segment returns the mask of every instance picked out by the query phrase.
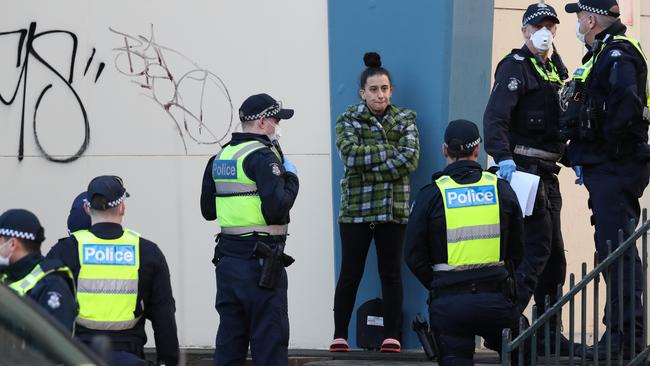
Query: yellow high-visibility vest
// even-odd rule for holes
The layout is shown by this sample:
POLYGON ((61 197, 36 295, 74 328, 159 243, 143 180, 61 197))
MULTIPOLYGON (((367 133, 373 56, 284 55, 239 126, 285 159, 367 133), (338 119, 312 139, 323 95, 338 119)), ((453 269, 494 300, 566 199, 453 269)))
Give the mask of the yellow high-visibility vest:
MULTIPOLYGON (((246 157, 255 151, 269 147, 258 141, 249 141, 234 146, 229 144, 214 158, 212 173, 216 191, 215 202, 218 221, 223 234, 243 235, 255 232, 273 235, 284 235, 287 231, 287 225, 268 225, 263 215, 261 207, 261 201, 255 181, 247 176, 243 168, 243 163, 246 157)), ((281 174, 279 165, 270 169, 278 169, 277 174, 281 174)), ((280 160, 280 156, 275 149, 271 149, 280 160)))
MULTIPOLYGON (((74 278, 70 269, 66 266, 59 266, 45 270, 40 263, 33 268, 31 272, 21 279, 12 283, 8 284, 8 287, 15 291, 20 296, 24 296, 32 289, 33 289, 38 282, 51 273, 58 272, 64 273, 69 279, 71 284, 74 282, 74 278)), ((5 283, 8 277, 5 273, 0 279, 0 282, 5 283)))
MULTIPOLYGON (((596 52, 593 52, 592 56, 586 63, 582 65, 574 72, 573 79, 584 83, 587 79, 591 72, 598 58, 602 51, 609 43, 604 41, 596 52)), ((634 46, 634 47, 642 57, 646 64, 646 70, 648 60, 645 54, 642 49, 639 41, 630 37, 624 36, 614 36, 611 38, 615 41, 625 41, 629 43, 634 46)), ((647 81, 646 83, 646 107, 650 109, 650 93, 647 89, 647 81)))
POLYGON ((447 261, 445 270, 463 270, 493 265, 500 263, 500 225, 498 191, 496 175, 484 171, 481 178, 478 182, 470 184, 460 184, 456 182, 449 176, 442 176, 435 181, 441 192, 444 204, 447 238, 447 261))
POLYGON ((139 252, 140 234, 127 229, 119 239, 103 239, 96 236, 86 229, 72 233, 79 243, 78 248, 80 268, 77 285, 77 299, 79 306, 79 312, 77 323, 89 329, 102 330, 123 330, 133 328, 138 322, 141 316, 136 317, 135 312, 137 304, 140 257, 139 252))

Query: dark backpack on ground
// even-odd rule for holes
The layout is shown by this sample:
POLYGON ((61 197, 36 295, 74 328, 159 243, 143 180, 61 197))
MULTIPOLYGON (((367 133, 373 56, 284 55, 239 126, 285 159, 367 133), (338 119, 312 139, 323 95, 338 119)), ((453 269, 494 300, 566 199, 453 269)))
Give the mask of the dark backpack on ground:
POLYGON ((359 307, 356 314, 357 328, 357 334, 356 339, 358 348, 374 350, 379 350, 384 339, 383 314, 383 308, 382 301, 379 297, 364 303, 359 307))

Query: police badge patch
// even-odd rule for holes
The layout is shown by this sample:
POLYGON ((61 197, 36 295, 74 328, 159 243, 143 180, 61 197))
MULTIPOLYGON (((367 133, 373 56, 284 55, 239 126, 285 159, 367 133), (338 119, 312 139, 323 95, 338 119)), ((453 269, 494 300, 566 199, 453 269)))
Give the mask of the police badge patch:
POLYGON ((517 91, 519 87, 520 82, 518 79, 514 78, 510 78, 508 83, 507 88, 511 91, 517 91))
POLYGON ((610 52, 610 56, 613 57, 618 57, 622 56, 622 52, 619 50, 613 50, 610 52))
POLYGON ((53 292, 48 292, 49 297, 47 303, 47 304, 51 309, 55 309, 59 308, 61 304, 60 300, 62 296, 57 292, 51 291, 53 292))
POLYGON ((278 164, 276 163, 272 163, 270 164, 272 171, 272 172, 274 175, 279 176, 282 174, 281 170, 278 164))

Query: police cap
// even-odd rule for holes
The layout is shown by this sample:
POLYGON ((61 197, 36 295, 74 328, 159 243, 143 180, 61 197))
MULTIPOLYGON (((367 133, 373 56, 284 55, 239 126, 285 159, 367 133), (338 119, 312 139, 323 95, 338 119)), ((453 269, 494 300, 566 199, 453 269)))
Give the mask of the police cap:
POLYGON ((91 220, 89 215, 85 212, 84 207, 84 202, 88 201, 87 196, 87 192, 82 192, 75 198, 72 204, 67 221, 67 226, 70 233, 80 230, 86 229, 90 228, 91 224, 91 220))
POLYGON ((450 122, 445 131, 444 140, 448 150, 456 152, 468 151, 474 149, 481 141, 481 139, 477 125, 470 121, 461 119, 458 119, 450 122))
POLYGON ((294 113, 294 109, 282 109, 282 101, 277 101, 269 95, 264 93, 249 96, 242 104, 239 110, 239 117, 242 122, 255 120, 266 117, 274 117, 280 119, 290 119, 294 113))
POLYGON ((12 237, 34 241, 40 244, 44 241, 44 230, 35 214, 25 209, 9 209, 0 216, 0 236, 12 237))
POLYGON ((552 6, 544 3, 536 3, 528 6, 523 16, 522 21, 522 26, 525 26, 529 24, 537 26, 543 19, 550 18, 557 24, 560 23, 555 10, 552 6))
POLYGON ((570 3, 565 6, 565 11, 569 13, 577 13, 583 11, 589 12, 597 14, 610 16, 615 17, 619 17, 620 13, 613 11, 613 9, 616 5, 618 11, 618 4, 616 0, 581 0, 575 3, 570 3))
POLYGON ((87 194, 90 208, 97 210, 105 210, 116 206, 123 202, 125 198, 130 196, 124 187, 122 179, 119 176, 105 175, 94 178, 88 185, 87 194))

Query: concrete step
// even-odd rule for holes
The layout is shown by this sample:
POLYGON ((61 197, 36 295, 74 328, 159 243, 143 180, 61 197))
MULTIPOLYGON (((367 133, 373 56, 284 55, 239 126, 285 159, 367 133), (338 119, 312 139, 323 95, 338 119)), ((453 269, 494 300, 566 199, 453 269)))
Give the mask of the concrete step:
MULTIPOLYGON (((332 353, 326 350, 289 349, 289 366, 338 366, 342 365, 361 366, 397 366, 420 365, 432 365, 436 363, 427 361, 422 351, 406 350, 397 354, 383 353, 376 351, 367 351, 355 350, 345 353, 332 353)), ((202 348, 198 349, 182 349, 181 351, 184 364, 190 366, 211 366, 214 350, 209 348, 202 348)), ((499 364, 498 356, 495 352, 487 351, 481 351, 476 353, 474 360, 476 365, 487 364, 499 364)), ((148 349, 145 351, 148 359, 155 361, 155 349, 148 349)), ((245 366, 252 366, 250 355, 245 366)))
MULTIPOLYGON (((411 366, 438 365, 434 362, 427 361, 422 351, 406 350, 398 354, 381 353, 377 351, 365 351, 355 350, 345 353, 331 353, 325 350, 289 349, 289 366, 411 366)), ((209 348, 195 348, 193 349, 182 349, 182 365, 195 366, 211 366, 214 350, 209 348)), ((474 356, 474 365, 499 365, 500 361, 496 352, 485 350, 477 350, 474 356)), ((155 349, 146 349, 145 352, 149 360, 155 361, 155 349)), ((561 365, 569 365, 568 357, 563 357, 559 360, 561 365)), ((538 357, 538 364, 545 364, 544 357, 538 357)), ((250 356, 245 365, 253 366, 250 356)), ((575 357, 574 364, 580 364, 580 359, 575 357)), ((554 363, 556 359, 552 358, 549 363, 554 363)), ((587 364, 592 365, 593 361, 589 360, 587 364)), ((648 365, 646 362, 641 364, 648 365)))

